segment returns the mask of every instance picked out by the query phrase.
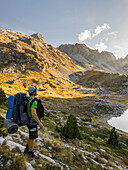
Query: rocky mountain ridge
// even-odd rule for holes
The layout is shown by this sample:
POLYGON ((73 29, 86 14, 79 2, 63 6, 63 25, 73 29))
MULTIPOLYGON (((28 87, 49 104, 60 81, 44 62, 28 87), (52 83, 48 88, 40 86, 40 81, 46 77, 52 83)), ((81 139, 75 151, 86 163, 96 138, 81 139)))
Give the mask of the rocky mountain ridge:
POLYGON ((66 76, 72 72, 74 72, 74 70, 80 69, 73 63, 69 56, 68 56, 52 46, 45 43, 44 43, 42 35, 38 34, 34 34, 30 36, 20 33, 3 29, 0 29, 0 63, 1 73, 9 73, 22 72, 26 70, 30 70, 40 72, 44 72, 50 68, 56 69, 59 72, 64 71, 66 76), (65 67, 64 67, 68 62, 68 66, 65 71, 65 67))
POLYGON ((106 71, 111 72, 118 72, 123 74, 127 74, 128 72, 127 70, 128 66, 128 56, 126 56, 123 60, 122 58, 117 60, 115 56, 111 53, 106 51, 99 53, 98 50, 93 50, 89 48, 84 44, 80 44, 76 43, 75 45, 69 44, 64 44, 59 46, 58 49, 44 42, 42 35, 37 33, 30 35, 32 36, 25 35, 21 33, 7 30, 1 28, 0 31, 0 57, 0 72, 3 73, 8 73, 21 72, 27 70, 42 72, 49 69, 50 68, 56 69, 57 71, 64 72, 63 77, 66 73, 68 75, 78 71, 84 71, 92 69, 97 69, 106 71), (68 67, 67 65, 68 62, 68 67))
POLYGON ((123 70, 127 75, 128 73, 128 55, 124 58, 125 59, 121 58, 117 60, 116 64, 120 71, 122 68, 123 70))
POLYGON ((111 53, 106 51, 99 53, 98 50, 93 50, 89 48, 84 44, 80 44, 76 43, 75 45, 67 44, 65 44, 61 45, 57 48, 61 51, 65 53, 72 58, 75 63, 82 66, 85 70, 90 69, 99 69, 110 72, 119 72, 125 74, 127 74, 128 62, 128 57, 127 57, 124 59, 119 59, 117 60, 115 56, 111 53))
MULTIPOLYGON (((30 85, 35 85, 39 88, 46 94, 51 94, 57 96, 69 96, 69 91, 71 96, 70 97, 76 96, 83 97, 85 94, 82 92, 85 91, 82 86, 87 86, 88 84, 89 88, 93 81, 95 88, 95 75, 100 76, 101 80, 104 75, 100 70, 104 70, 107 71, 108 83, 111 87, 111 82, 115 80, 113 88, 117 87, 121 88, 124 82, 127 83, 127 75, 123 75, 117 74, 117 80, 112 72, 118 72, 122 71, 122 64, 120 64, 120 61, 124 63, 123 72, 127 73, 127 57, 123 60, 116 60, 116 58, 113 54, 108 52, 104 52, 100 53, 96 50, 89 49, 85 44, 67 45, 61 45, 58 49, 44 42, 42 35, 36 33, 30 36, 17 32, 7 30, 3 29, 0 29, 0 75, 1 79, 0 82, 1 86, 5 91, 8 95, 15 93, 14 87, 20 91, 21 91, 20 86, 25 92, 30 85), (91 72, 86 72, 89 70, 94 70, 91 72), (10 84, 12 84, 13 88, 10 88, 10 84), (117 62, 119 67, 117 70, 117 62), (80 83, 79 87, 76 83, 80 83), (86 74, 89 73, 89 76, 86 74), (73 92, 75 89, 75 93, 73 92)), ((102 87, 106 82, 98 83, 98 87, 102 87)))

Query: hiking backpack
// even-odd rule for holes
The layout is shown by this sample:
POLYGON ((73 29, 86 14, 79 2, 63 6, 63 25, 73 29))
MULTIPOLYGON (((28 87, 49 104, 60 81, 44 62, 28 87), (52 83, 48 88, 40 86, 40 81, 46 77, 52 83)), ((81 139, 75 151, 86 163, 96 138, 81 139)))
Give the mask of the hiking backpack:
POLYGON ((12 118, 15 123, 20 126, 26 125, 30 122, 29 121, 27 113, 27 104, 29 99, 26 95, 25 93, 18 93, 13 96, 10 96, 8 99, 8 108, 6 116, 6 119, 10 119, 12 118))
POLYGON ((44 117, 44 107, 40 99, 36 98, 35 98, 31 101, 30 105, 30 109, 32 105, 35 100, 37 101, 37 114, 39 119, 40 119, 44 117))
MULTIPOLYGON (((23 93, 18 93, 13 96, 10 96, 8 99, 8 109, 6 115, 6 119, 12 119, 14 123, 15 122, 18 126, 21 126, 29 124, 36 124, 38 123, 34 120, 28 117, 27 108, 28 101, 31 99, 25 95, 27 94, 23 93)), ((31 107, 33 102, 36 100, 37 102, 37 114, 39 119, 42 119, 40 118, 44 117, 44 108, 42 104, 40 99, 35 98, 31 101, 30 106, 31 107)))

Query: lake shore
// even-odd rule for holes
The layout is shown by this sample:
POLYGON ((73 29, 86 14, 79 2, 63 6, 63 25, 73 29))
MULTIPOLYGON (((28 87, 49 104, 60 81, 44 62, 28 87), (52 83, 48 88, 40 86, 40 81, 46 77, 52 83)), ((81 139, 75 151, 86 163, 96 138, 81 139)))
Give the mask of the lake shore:
MULTIPOLYGON (((108 120, 109 120, 114 117, 118 117, 120 116, 112 115, 106 114, 108 115, 103 115, 103 116, 94 120, 95 124, 98 124, 100 127, 101 128, 105 127, 109 129, 112 129, 113 125, 112 127, 108 122, 108 120)), ((118 129, 116 129, 118 133, 128 137, 128 133, 118 129)))

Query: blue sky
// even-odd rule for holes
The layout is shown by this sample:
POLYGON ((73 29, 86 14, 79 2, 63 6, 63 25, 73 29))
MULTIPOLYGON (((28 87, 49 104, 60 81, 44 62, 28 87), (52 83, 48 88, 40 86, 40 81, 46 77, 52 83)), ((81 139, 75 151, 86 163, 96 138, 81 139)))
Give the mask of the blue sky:
POLYGON ((0 0, 0 27, 3 28, 24 33, 30 35, 37 32, 43 35, 44 41, 49 44, 51 44, 55 47, 57 47, 61 44, 67 44, 84 43, 88 46, 93 49, 99 49, 99 51, 105 50, 114 53, 118 59, 120 57, 125 57, 128 53, 128 18, 127 20, 128 12, 128 0, 66 0, 0 0), (80 34, 82 37, 80 40, 80 34))

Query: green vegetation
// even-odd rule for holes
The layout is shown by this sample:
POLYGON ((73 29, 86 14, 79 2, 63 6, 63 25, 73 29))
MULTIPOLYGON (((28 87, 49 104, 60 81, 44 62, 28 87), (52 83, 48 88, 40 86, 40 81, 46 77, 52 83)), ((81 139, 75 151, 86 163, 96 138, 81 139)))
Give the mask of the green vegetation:
MULTIPOLYGON (((8 109, 7 108, 7 97, 5 95, 4 90, 3 92, 2 88, 0 88, 0 108, 8 109)), ((6 130, 4 128, 3 130, 4 124, 4 119, 0 114, 0 136, 7 136, 6 130)))
POLYGON ((3 129, 4 125, 4 119, 0 114, 0 136, 7 136, 7 134, 5 129, 3 129))
POLYGON ((0 114, 0 127, 1 129, 4 125, 4 119, 0 114))
POLYGON ((7 98, 3 90, 2 89, 1 87, 0 90, 0 99, 1 103, 5 103, 7 99, 7 98))
POLYGON ((110 144, 114 146, 118 146, 119 143, 118 140, 117 130, 116 132, 115 127, 113 127, 110 134, 109 141, 108 139, 107 144, 110 144))
POLYGON ((6 130, 4 129, 2 129, 4 130, 0 129, 0 136, 7 136, 6 130))
POLYGON ((62 136, 66 139, 74 139, 75 138, 82 139, 82 136, 79 130, 77 123, 77 119, 72 115, 71 114, 68 118, 68 119, 66 123, 65 125, 64 123, 64 127, 60 122, 60 127, 59 129, 57 125, 56 130, 60 132, 62 136))
POLYGON ((48 165, 45 167, 45 170, 60 170, 62 169, 58 166, 48 165))
POLYGON ((128 146, 128 138, 126 141, 126 145, 128 146))
POLYGON ((27 169, 25 161, 25 156, 21 155, 20 155, 16 157, 12 163, 10 169, 13 170, 24 170, 22 169, 26 170, 27 169))
POLYGON ((0 90, 0 108, 2 108, 6 109, 7 107, 7 98, 3 90, 2 89, 1 87, 0 90))

